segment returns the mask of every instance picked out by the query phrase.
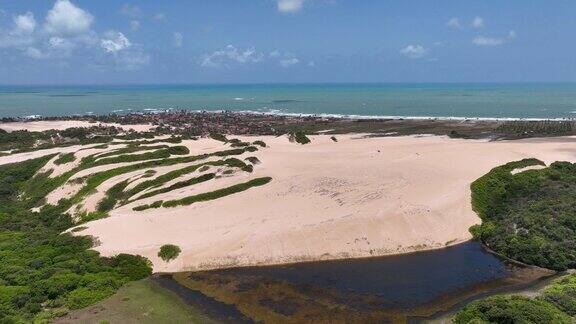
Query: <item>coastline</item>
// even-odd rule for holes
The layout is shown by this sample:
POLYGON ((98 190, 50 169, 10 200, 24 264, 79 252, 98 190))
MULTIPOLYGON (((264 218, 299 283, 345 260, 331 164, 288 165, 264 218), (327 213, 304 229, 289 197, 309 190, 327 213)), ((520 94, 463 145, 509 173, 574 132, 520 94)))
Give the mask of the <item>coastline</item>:
MULTIPOLYGON (((99 116, 114 115, 141 114, 155 114, 182 111, 193 113, 222 114, 228 113, 262 116, 274 116, 285 117, 308 118, 350 120, 404 120, 427 121, 433 120, 448 121, 464 121, 495 122, 518 121, 529 121, 533 122, 540 121, 575 121, 576 117, 556 117, 552 118, 540 117, 497 117, 475 116, 437 116, 399 115, 372 115, 350 114, 321 113, 317 114, 313 113, 284 112, 277 110, 264 111, 250 110, 208 109, 190 109, 178 107, 180 108, 149 108, 140 110, 132 109, 113 109, 108 112, 94 113, 79 113, 71 115, 72 119, 77 118, 87 118, 99 116)), ((48 119, 49 120, 63 118, 63 116, 26 115, 28 116, 18 116, 8 117, 30 122, 48 119)))

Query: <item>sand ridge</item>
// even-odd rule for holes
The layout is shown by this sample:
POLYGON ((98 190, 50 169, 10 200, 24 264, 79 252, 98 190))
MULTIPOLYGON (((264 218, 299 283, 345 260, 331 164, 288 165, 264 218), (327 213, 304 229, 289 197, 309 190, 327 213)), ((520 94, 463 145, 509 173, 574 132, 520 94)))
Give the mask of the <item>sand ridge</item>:
MULTIPOLYGON (((153 260, 155 271, 178 271, 249 265, 273 264, 311 260, 372 256, 401 253, 442 247, 471 239, 467 228, 480 221, 470 207, 470 183, 496 166, 514 160, 530 157, 538 158, 548 163, 558 160, 576 161, 576 138, 490 142, 481 140, 464 140, 433 136, 365 138, 361 135, 337 135, 338 143, 323 135, 311 136, 312 144, 304 145, 289 142, 286 137, 260 137, 269 147, 253 153, 261 161, 252 174, 241 176, 246 179, 269 176, 273 179, 269 184, 216 200, 172 208, 162 208, 136 212, 128 205, 113 210, 109 218, 90 222, 81 234, 95 235, 101 244, 95 249, 106 256, 123 252, 141 254, 153 260), (182 254, 175 260, 167 263, 157 257, 158 248, 167 242, 182 247, 182 254)), ((163 199, 177 199, 199 188, 192 187, 161 195, 163 199)), ((151 197, 141 202, 150 202, 160 197, 151 197)), ((243 140, 256 140, 251 137, 238 137, 243 140)))
MULTIPOLYGON (((181 271, 252 265, 260 265, 331 259, 376 256, 440 248, 470 239, 468 228, 480 221, 470 206, 470 183, 494 167, 511 161, 534 157, 548 164, 558 160, 576 162, 576 137, 565 137, 508 141, 464 140, 438 136, 370 137, 366 134, 337 135, 337 143, 328 135, 310 136, 312 143, 305 145, 290 142, 287 136, 228 136, 247 142, 262 140, 268 145, 256 151, 222 157, 203 155, 231 149, 231 143, 225 144, 209 138, 183 141, 180 145, 190 148, 190 155, 200 158, 177 164, 146 167, 113 176, 99 185, 69 210, 75 219, 79 211, 94 212, 108 189, 128 178, 131 182, 125 190, 130 190, 140 183, 188 166, 234 158, 243 161, 248 157, 257 157, 259 161, 252 172, 221 165, 186 173, 135 194, 129 200, 150 192, 208 173, 216 173, 216 177, 206 181, 113 207, 107 218, 81 224, 87 228, 74 234, 95 236, 100 244, 94 248, 106 256, 122 253, 140 254, 152 260, 155 271, 181 271), (221 189, 262 177, 271 177, 272 181, 265 185, 216 199, 184 206, 133 211, 135 207, 161 200, 168 201, 221 189), (177 244, 183 251, 174 261, 165 262, 156 255, 163 244, 177 244), (144 177, 149 170, 156 171, 144 177)), ((126 145, 111 145, 101 149, 78 145, 16 154, 0 157, 0 165, 57 153, 75 152, 76 161, 56 166, 53 158, 40 172, 53 169, 56 176, 74 168, 87 155, 113 152, 126 145)), ((47 203, 55 204, 62 198, 72 198, 83 186, 79 180, 99 172, 143 162, 138 161, 99 165, 80 170, 70 177, 69 181, 47 196, 47 203)))

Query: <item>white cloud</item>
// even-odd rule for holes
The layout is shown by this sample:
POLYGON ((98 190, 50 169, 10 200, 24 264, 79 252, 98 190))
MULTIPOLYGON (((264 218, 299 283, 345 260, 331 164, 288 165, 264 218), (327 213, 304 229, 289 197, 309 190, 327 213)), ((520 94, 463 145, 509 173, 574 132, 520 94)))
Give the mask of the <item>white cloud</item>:
POLYGON ((36 28, 36 22, 32 13, 29 13, 18 15, 13 18, 14 27, 9 30, 4 31, 0 29, 0 48, 15 48, 21 50, 25 50, 27 46, 31 46, 36 40, 33 34, 36 28))
POLYGON ((447 26, 454 29, 461 29, 462 27, 461 22, 460 24, 460 19, 456 17, 452 17, 454 18, 449 19, 445 26, 447 26))
POLYGON ((420 45, 408 45, 400 50, 400 53, 409 57, 415 59, 423 57, 428 54, 428 49, 427 49, 420 45))
POLYGON ((152 18, 155 20, 161 21, 165 19, 166 17, 167 16, 163 13, 159 13, 155 14, 152 18))
POLYGON ((298 58, 292 57, 293 58, 288 58, 280 60, 279 62, 282 67, 287 68, 297 64, 300 62, 298 58))
POLYGON ((480 46, 497 46, 501 45, 505 43, 505 39, 500 38, 496 38, 481 36, 479 36, 475 38, 474 37, 473 44, 480 46))
POLYGON ((133 43, 121 32, 111 31, 101 36, 90 28, 95 19, 91 14, 76 6, 69 0, 56 0, 53 6, 47 13, 43 28, 38 28, 37 23, 31 12, 19 15, 13 17, 13 27, 7 30, 0 29, 0 48, 7 49, 0 54, 39 60, 42 59, 51 60, 56 63, 67 64, 69 59, 78 64, 84 64, 107 70, 136 70, 150 61, 150 56, 138 45, 133 43))
POLYGON ((183 35, 181 33, 177 32, 176 31, 173 35, 174 42, 174 46, 179 47, 181 47, 183 43, 183 35))
POLYGON ((303 8, 304 0, 277 0, 277 5, 278 11, 285 13, 294 13, 299 11, 303 8))
POLYGON ((141 25, 140 21, 138 20, 133 20, 131 21, 130 22, 130 28, 132 31, 136 31, 140 29, 141 25))
POLYGON ((20 34, 29 34, 33 33, 36 27, 36 21, 33 14, 31 12, 27 12, 26 14, 15 16, 13 20, 14 20, 15 28, 15 33, 20 34))
POLYGON ((140 17, 141 15, 141 10, 138 6, 129 4, 124 4, 121 9, 121 13, 129 17, 133 18, 140 17))
POLYGON ((102 38, 100 45, 106 52, 111 53, 115 53, 124 50, 128 48, 132 45, 128 38, 120 32, 116 32, 112 31, 108 32, 106 38, 102 38))
POLYGON ((49 47, 56 50, 70 51, 74 49, 75 45, 72 41, 59 37, 51 37, 49 40, 49 47))
POLYGON ((38 49, 34 47, 29 47, 24 51, 24 55, 30 58, 39 60, 40 59, 44 59, 48 57, 49 56, 43 53, 38 49))
POLYGON ((269 53, 269 55, 270 57, 275 58, 280 57, 282 55, 280 51, 279 50, 275 50, 269 53))
POLYGON ((474 18, 472 22, 472 27, 476 28, 480 28, 484 27, 484 21, 482 17, 477 16, 477 17, 474 18))
POLYGON ((510 30, 506 36, 505 38, 497 38, 491 37, 479 36, 473 39, 473 44, 477 45, 478 46, 498 46, 506 43, 511 41, 517 37, 517 35, 515 31, 514 30, 510 30))
POLYGON ((215 67, 228 66, 233 63, 237 64, 254 63, 258 63, 264 60, 264 56, 262 53, 258 52, 253 48, 249 48, 242 50, 238 49, 232 45, 228 45, 222 50, 218 50, 210 54, 204 56, 201 62, 201 66, 206 67, 215 67))
POLYGON ((48 33, 55 35, 70 35, 88 32, 95 18, 91 14, 76 6, 68 0, 57 0, 52 9, 48 13, 46 19, 45 28, 48 33))

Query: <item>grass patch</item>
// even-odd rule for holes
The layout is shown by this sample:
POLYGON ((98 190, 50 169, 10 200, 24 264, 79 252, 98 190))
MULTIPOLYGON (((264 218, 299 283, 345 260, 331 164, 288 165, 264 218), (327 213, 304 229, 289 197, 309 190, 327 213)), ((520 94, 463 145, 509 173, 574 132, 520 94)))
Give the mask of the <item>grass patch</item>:
POLYGON ((132 202, 134 201, 151 197, 161 194, 169 192, 175 190, 190 186, 210 180, 215 177, 215 173, 209 173, 196 177, 183 181, 178 182, 167 187, 151 191, 144 194, 131 201, 132 202))
POLYGON ((168 207, 184 206, 199 202, 208 201, 220 198, 247 190, 251 188, 264 185, 270 182, 273 179, 269 177, 261 177, 242 183, 225 188, 209 192, 186 197, 181 199, 165 201, 160 203, 156 202, 150 205, 144 205, 133 208, 134 211, 143 210, 151 208, 168 207))
POLYGON ((66 164, 75 161, 76 158, 75 157, 74 153, 66 153, 64 154, 60 154, 58 158, 54 161, 54 164, 59 165, 66 164))
POLYGON ((118 201, 123 198, 123 192, 126 187, 129 183, 128 179, 118 183, 113 186, 109 189, 108 189, 106 193, 106 197, 99 202, 97 206, 97 211, 102 212, 107 212, 113 209, 118 201))
POLYGON ((158 255, 160 258, 166 262, 168 262, 176 258, 180 254, 181 250, 178 246, 170 244, 166 244, 162 246, 161 245, 160 251, 159 249, 158 255))
POLYGON ((138 281, 130 282, 121 288, 112 296, 92 306, 80 310, 74 311, 67 315, 54 321, 55 324, 75 322, 80 323, 101 323, 105 321, 112 323, 206 323, 211 324, 215 322, 204 316, 202 310, 186 303, 179 297, 175 294, 161 287, 150 279, 145 279, 138 281))

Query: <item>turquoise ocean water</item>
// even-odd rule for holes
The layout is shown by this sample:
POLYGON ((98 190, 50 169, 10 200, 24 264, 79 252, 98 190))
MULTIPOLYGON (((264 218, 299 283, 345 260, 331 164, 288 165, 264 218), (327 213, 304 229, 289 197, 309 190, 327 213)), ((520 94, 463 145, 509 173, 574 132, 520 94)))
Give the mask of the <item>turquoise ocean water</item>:
POLYGON ((565 84, 284 84, 262 85, 151 85, 129 86, 0 86, 0 117, 40 115, 45 116, 57 116, 77 114, 94 114, 121 113, 169 109, 249 111, 266 113, 335 115, 340 116, 374 116, 488 118, 576 118, 576 84, 565 84))

